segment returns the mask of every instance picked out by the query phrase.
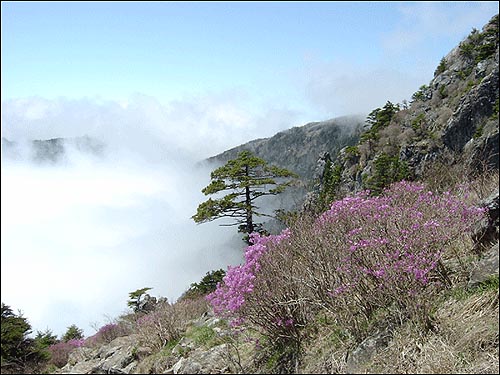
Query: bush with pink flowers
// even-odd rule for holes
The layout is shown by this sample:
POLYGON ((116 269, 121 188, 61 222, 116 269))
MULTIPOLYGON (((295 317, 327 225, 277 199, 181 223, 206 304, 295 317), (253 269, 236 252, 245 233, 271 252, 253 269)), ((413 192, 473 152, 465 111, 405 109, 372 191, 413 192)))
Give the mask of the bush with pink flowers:
POLYGON ((466 255, 463 249, 472 227, 484 214, 484 210, 467 204, 460 198, 449 193, 438 194, 428 191, 423 184, 402 181, 391 186, 381 196, 373 197, 367 191, 332 203, 331 208, 316 219, 302 217, 292 228, 284 231, 279 235, 264 237, 252 235, 253 244, 247 248, 243 265, 229 268, 221 284, 208 298, 217 313, 230 318, 237 324, 246 320, 260 327, 264 334, 272 338, 300 343, 302 329, 318 310, 326 310, 357 339, 362 338, 373 314, 382 308, 396 312, 401 319, 413 318, 430 328, 431 322, 428 301, 430 296, 450 284, 446 259, 452 256, 460 258, 466 255))
POLYGON ((84 339, 72 339, 67 341, 62 341, 56 344, 50 346, 48 349, 51 355, 49 363, 54 365, 60 368, 66 365, 70 352, 79 347, 83 346, 85 341, 84 339))

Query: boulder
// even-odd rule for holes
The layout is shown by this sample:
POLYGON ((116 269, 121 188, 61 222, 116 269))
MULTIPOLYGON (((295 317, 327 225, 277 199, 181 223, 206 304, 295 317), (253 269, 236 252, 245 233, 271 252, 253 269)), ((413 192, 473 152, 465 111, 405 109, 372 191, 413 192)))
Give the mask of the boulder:
POLYGON ((479 254, 483 249, 487 249, 499 239, 499 190, 497 189, 481 202, 481 206, 487 208, 487 214, 485 218, 477 224, 472 237, 475 243, 475 249, 479 254))
POLYGON ((498 97, 499 81, 499 71, 498 66, 486 77, 482 80, 480 84, 472 89, 469 94, 465 95, 462 100, 457 109, 446 125, 442 139, 446 147, 454 151, 461 152, 466 144, 473 136, 486 119, 493 114, 493 107, 498 97))
POLYGON ((350 353, 346 363, 346 373, 351 374, 361 373, 377 351, 387 346, 392 336, 388 330, 381 330, 368 337, 360 343, 358 347, 350 353))
POLYGON ((117 374, 127 374, 132 372, 137 366, 136 355, 138 340, 137 334, 128 336, 119 337, 107 344, 97 348, 78 348, 69 356, 68 364, 61 369, 58 373, 67 374, 108 374, 112 373, 117 374))
POLYGON ((475 287, 491 278, 491 277, 499 275, 499 242, 498 242, 487 251, 477 265, 472 270, 469 278, 468 287, 475 287))

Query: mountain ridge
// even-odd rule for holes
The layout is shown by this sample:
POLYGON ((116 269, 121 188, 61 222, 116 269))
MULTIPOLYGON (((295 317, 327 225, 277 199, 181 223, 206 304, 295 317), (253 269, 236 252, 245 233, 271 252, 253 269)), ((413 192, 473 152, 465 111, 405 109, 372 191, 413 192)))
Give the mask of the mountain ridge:
POLYGON ((335 155, 340 148, 351 145, 357 142, 363 123, 362 116, 342 116, 328 120, 311 122, 301 126, 297 126, 281 131, 270 137, 255 139, 243 144, 234 147, 219 154, 205 159, 207 163, 221 164, 236 157, 239 152, 247 150, 264 159, 268 162, 290 170, 296 173, 306 181, 313 176, 318 154, 326 151, 335 155))

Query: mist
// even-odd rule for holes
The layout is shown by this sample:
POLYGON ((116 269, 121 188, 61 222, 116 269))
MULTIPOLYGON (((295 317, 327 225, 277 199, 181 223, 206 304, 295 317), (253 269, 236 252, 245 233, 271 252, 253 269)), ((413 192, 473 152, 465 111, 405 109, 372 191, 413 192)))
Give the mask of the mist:
MULTIPOLYGON (((221 227, 217 221, 197 225, 191 218, 199 204, 208 198, 200 192, 209 182, 210 172, 215 167, 198 163, 203 159, 259 136, 273 135, 257 133, 256 128, 265 119, 252 117, 238 104, 212 98, 201 104, 197 101, 162 104, 150 97, 138 96, 125 103, 92 99, 73 100, 65 99, 50 100, 38 98, 2 102, 2 136, 16 144, 12 153, 2 149, 1 231, 2 261, 1 283, 2 301, 16 310, 20 309, 33 327, 33 331, 49 329, 61 336, 72 323, 82 328, 87 336, 127 310, 128 293, 142 287, 152 287, 151 294, 175 301, 193 282, 197 282, 209 271, 242 262, 244 243, 234 227, 221 227), (85 135, 104 144, 103 153, 95 155, 67 145, 64 154, 57 162, 42 162, 34 160, 29 140, 80 137, 85 135)), ((273 122, 264 128, 269 132, 290 126, 294 115, 288 111, 274 111, 273 122)))

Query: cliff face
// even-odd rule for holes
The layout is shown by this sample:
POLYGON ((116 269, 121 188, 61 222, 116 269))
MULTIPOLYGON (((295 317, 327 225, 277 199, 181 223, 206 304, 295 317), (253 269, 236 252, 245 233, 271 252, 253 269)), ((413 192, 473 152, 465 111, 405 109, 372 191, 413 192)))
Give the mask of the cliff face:
POLYGON ((436 70, 433 78, 428 85, 422 85, 412 97, 411 104, 403 103, 387 122, 378 124, 381 128, 374 129, 374 125, 365 128, 365 134, 355 148, 345 148, 339 153, 338 163, 342 170, 342 185, 339 189, 345 193, 362 190, 367 187, 367 183, 377 172, 377 161, 383 157, 391 158, 407 168, 406 175, 411 178, 420 179, 438 161, 449 166, 460 164, 467 173, 472 174, 484 169, 499 169, 499 138, 498 114, 499 108, 499 57, 498 16, 495 16, 481 31, 475 30, 463 41, 443 58, 436 70))

